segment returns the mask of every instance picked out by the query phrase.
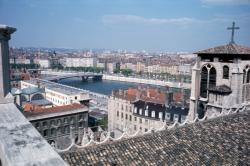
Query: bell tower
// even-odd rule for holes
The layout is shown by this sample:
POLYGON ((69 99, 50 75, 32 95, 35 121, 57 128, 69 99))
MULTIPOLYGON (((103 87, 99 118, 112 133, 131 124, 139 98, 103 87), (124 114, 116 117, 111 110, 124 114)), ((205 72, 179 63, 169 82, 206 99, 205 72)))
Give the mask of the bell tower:
POLYGON ((189 119, 192 120, 198 115, 201 119, 205 114, 209 116, 210 115, 217 112, 221 112, 223 108, 229 108, 236 109, 243 103, 250 102, 250 47, 241 46, 234 43, 234 30, 239 29, 239 27, 235 27, 235 23, 233 21, 233 26, 227 29, 232 30, 231 41, 226 45, 219 46, 200 51, 197 52, 197 59, 195 64, 192 70, 192 81, 190 103, 189 119))

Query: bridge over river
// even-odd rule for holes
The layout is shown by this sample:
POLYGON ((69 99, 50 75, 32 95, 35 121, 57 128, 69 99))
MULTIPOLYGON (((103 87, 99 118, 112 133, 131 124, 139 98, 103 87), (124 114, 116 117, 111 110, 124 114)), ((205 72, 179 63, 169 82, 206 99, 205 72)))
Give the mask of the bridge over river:
POLYGON ((178 88, 189 89, 191 88, 191 84, 190 83, 178 82, 173 82, 162 80, 147 79, 143 78, 129 77, 115 75, 101 74, 93 73, 75 72, 60 71, 60 72, 55 71, 51 71, 47 70, 48 71, 42 71, 42 74, 51 75, 53 76, 51 77, 44 78, 51 81, 57 81, 63 79, 75 77, 82 77, 83 81, 85 81, 89 79, 87 78, 91 78, 94 80, 102 80, 100 79, 108 80, 125 82, 129 82, 143 84, 154 85, 163 86, 167 86, 173 88, 178 88))
POLYGON ((75 77, 79 77, 82 78, 82 81, 88 81, 86 80, 91 79, 95 81, 102 80, 103 75, 102 74, 87 72, 70 72, 62 71, 64 72, 47 71, 42 71, 42 74, 50 75, 47 77, 43 79, 45 79, 49 81, 51 81, 58 82, 59 80, 71 78, 75 77))

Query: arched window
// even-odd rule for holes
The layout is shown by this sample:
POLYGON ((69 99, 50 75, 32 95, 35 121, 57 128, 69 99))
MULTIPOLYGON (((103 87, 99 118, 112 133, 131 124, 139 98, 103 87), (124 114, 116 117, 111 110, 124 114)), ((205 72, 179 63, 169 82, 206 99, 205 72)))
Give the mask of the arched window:
POLYGON ((205 65, 202 69, 201 74, 200 91, 200 96, 206 98, 207 96, 207 90, 208 76, 208 71, 206 66, 205 65))
POLYGON ((209 72, 209 88, 217 86, 216 85, 216 71, 214 67, 212 67, 209 72))
POLYGON ((250 83, 250 69, 248 65, 247 65, 243 71, 244 72, 243 79, 243 83, 250 83))
POLYGON ((223 65, 223 79, 229 79, 229 67, 225 65, 224 67, 223 65))
POLYGON ((203 66, 201 71, 201 75, 200 90, 200 96, 204 98, 208 98, 207 97, 208 91, 207 93, 208 88, 210 88, 216 86, 216 71, 214 67, 213 68, 210 64, 206 64, 208 65, 203 66))
POLYGON ((51 130, 51 135, 54 136, 56 135, 56 130, 57 129, 53 128, 51 130))

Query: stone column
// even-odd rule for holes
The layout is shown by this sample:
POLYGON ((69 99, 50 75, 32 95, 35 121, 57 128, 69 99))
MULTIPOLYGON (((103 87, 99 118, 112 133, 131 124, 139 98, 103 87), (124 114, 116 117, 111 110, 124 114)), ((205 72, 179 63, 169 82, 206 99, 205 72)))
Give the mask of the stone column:
POLYGON ((243 92, 242 94, 243 90, 243 74, 244 74, 242 69, 241 68, 240 66, 239 68, 241 61, 239 60, 234 63, 236 63, 232 70, 232 78, 231 85, 232 95, 234 98, 234 102, 230 103, 231 105, 238 104, 242 104, 244 101, 243 92))
POLYGON ((16 31, 16 29, 5 25, 0 25, 0 100, 4 101, 3 100, 11 90, 10 81, 10 74, 9 55, 9 48, 8 41, 10 40, 11 36, 12 33, 16 31))
POLYGON ((192 69, 192 76, 191 89, 190 106, 188 117, 188 121, 189 119, 190 121, 195 119, 197 113, 198 103, 200 92, 200 65, 201 61, 200 57, 197 57, 196 63, 192 69))

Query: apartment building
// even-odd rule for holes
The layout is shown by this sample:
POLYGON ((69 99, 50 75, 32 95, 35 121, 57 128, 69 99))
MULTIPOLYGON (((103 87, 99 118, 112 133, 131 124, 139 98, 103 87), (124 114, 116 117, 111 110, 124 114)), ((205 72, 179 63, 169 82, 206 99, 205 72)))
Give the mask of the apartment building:
POLYGON ((68 67, 97 67, 97 59, 93 57, 82 57, 78 58, 68 57, 66 58, 65 59, 65 66, 68 67))
POLYGON ((151 128, 157 129, 161 127, 166 123, 171 123, 175 121, 183 122, 185 120, 188 113, 188 109, 180 106, 173 106, 173 93, 168 91, 161 91, 155 88, 130 88, 127 90, 123 90, 113 91, 112 95, 108 98, 108 127, 109 131, 113 131, 118 130, 122 132, 125 128, 132 132, 140 130, 143 132, 147 132, 151 128))

